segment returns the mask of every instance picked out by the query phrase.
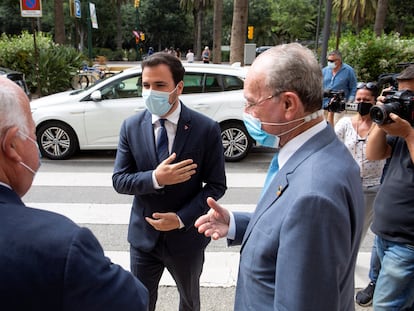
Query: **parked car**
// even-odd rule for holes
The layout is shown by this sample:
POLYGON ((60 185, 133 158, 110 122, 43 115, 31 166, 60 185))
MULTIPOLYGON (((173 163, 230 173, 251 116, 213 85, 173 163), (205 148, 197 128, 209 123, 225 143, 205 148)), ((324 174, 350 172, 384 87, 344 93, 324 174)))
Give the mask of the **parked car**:
POLYGON ((0 67, 0 75, 3 76, 4 76, 13 81, 20 86, 27 95, 30 99, 31 97, 31 95, 25 80, 25 77, 23 73, 6 68, 2 67, 0 67))
MULTIPOLYGON (((78 150, 108 150, 117 148, 121 123, 128 117, 146 109, 144 102, 141 96, 141 67, 137 66, 123 71, 83 90, 68 91, 44 97, 31 102, 32 115, 36 125, 37 138, 41 154, 45 157, 52 159, 68 159, 78 150)), ((225 65, 201 64, 185 64, 184 90, 180 98, 185 105, 210 117, 220 124, 225 156, 226 161, 237 161, 243 159, 248 153, 254 142, 248 133, 243 123, 243 111, 244 107, 243 86, 246 70, 242 67, 236 67, 225 65)))
POLYGON ((267 50, 273 47, 274 46, 260 46, 256 48, 256 56, 257 56, 267 50))

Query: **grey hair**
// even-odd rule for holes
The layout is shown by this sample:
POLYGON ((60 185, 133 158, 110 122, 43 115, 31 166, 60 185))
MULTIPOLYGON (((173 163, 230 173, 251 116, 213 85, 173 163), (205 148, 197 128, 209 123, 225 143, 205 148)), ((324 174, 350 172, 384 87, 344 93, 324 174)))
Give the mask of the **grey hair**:
POLYGON ((342 55, 340 51, 338 50, 334 50, 330 52, 329 51, 328 56, 333 55, 335 55, 337 57, 341 60, 342 60, 342 55))
POLYGON ((0 90, 0 135, 3 136, 6 130, 10 128, 15 126, 19 128, 24 134, 28 134, 28 121, 21 104, 19 101, 22 97, 23 93, 19 92, 19 88, 15 88, 10 85, 5 83, 1 83, 0 90))
POLYGON ((265 84, 266 88, 273 90, 273 94, 276 94, 287 91, 295 92, 303 103, 306 112, 313 112, 321 109, 323 89, 322 80, 322 71, 315 56, 311 50, 297 43, 279 45, 270 49, 258 56, 258 58, 264 57, 271 58, 269 66, 266 67, 268 72, 265 84))

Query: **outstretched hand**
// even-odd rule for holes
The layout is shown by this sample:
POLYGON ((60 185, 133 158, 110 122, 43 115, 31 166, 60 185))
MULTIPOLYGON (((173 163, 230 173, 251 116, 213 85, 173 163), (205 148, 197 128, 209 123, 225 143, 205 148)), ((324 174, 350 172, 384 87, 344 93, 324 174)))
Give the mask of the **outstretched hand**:
POLYGON ((230 220, 230 215, 228 210, 220 206, 212 197, 207 198, 207 203, 210 208, 209 212, 205 215, 198 218, 195 223, 195 227, 198 228, 198 233, 204 233, 205 237, 210 237, 214 240, 218 240, 220 238, 226 237, 228 232, 230 220))

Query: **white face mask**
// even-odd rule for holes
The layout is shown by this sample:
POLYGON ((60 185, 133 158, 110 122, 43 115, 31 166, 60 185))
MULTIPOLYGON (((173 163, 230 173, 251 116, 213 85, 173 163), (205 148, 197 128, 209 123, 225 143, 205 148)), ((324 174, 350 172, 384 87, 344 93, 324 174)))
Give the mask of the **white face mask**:
POLYGON ((259 142, 266 146, 270 147, 279 148, 280 146, 280 137, 285 135, 293 131, 301 126, 306 123, 319 117, 324 115, 324 110, 318 110, 309 115, 293 120, 286 122, 281 123, 273 122, 262 122, 257 118, 255 118, 248 113, 244 113, 245 124, 250 135, 255 139, 255 137, 259 139, 259 142), (301 120, 303 120, 303 122, 286 131, 276 135, 271 134, 261 129, 262 125, 278 126, 282 126, 290 124, 301 120), (261 137, 263 141, 260 141, 261 137))
POLYGON ((329 60, 327 66, 332 69, 336 68, 336 66, 335 62, 331 62, 329 60))

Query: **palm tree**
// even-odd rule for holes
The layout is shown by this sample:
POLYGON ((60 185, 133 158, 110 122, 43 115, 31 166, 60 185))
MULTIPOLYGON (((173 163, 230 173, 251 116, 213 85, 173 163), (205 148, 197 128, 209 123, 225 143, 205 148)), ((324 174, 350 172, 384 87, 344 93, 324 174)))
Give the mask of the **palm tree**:
POLYGON ((366 23, 366 22, 374 20, 376 12, 376 4, 377 0, 333 0, 333 7, 339 11, 339 16, 341 16, 344 21, 348 21, 353 23, 356 26, 358 33, 366 23))
POLYGON ((214 3, 213 25, 213 63, 221 63, 221 48, 222 30, 222 26, 223 4, 223 0, 215 0, 214 3))
POLYGON ((117 51, 122 49, 122 18, 121 9, 122 5, 127 3, 131 1, 127 0, 111 0, 112 3, 115 4, 116 8, 116 35, 115 39, 117 51))
POLYGON ((244 46, 246 39, 247 28, 248 14, 248 0, 234 0, 234 4, 232 26, 231 34, 230 51, 230 63, 240 62, 244 66, 244 46))
POLYGON ((379 37, 382 33, 384 28, 386 16, 388 8, 388 0, 378 0, 378 4, 375 19, 374 30, 375 34, 379 37))
POLYGON ((63 0, 54 0, 54 16, 55 36, 55 42, 59 44, 65 44, 65 34, 64 15, 63 4, 63 0))

